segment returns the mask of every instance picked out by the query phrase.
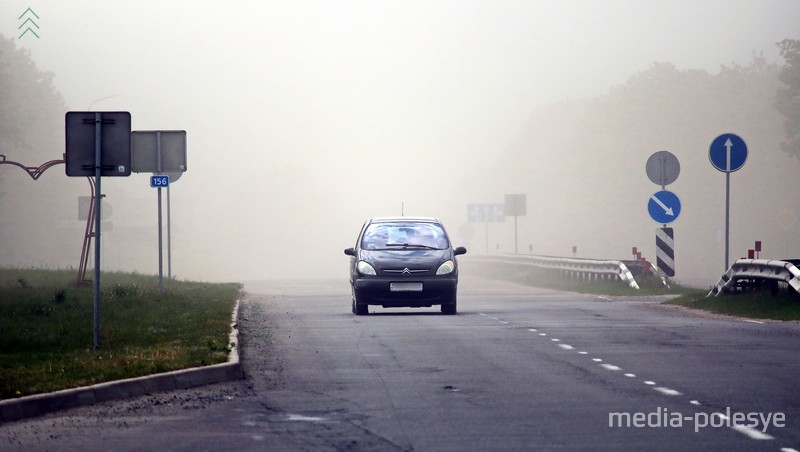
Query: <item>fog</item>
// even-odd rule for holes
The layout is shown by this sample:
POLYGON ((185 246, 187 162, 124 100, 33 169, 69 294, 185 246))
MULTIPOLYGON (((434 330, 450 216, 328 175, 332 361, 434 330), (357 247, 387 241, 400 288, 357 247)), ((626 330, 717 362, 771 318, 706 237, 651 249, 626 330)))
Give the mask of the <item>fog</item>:
MULTIPOLYGON (((800 204, 781 184, 800 181, 800 160, 778 150, 783 120, 776 113, 774 130, 747 130, 747 120, 716 121, 687 146, 685 125, 679 121, 661 124, 662 133, 617 149, 614 157, 589 149, 592 135, 643 127, 639 124, 586 124, 568 114, 556 125, 558 106, 599 99, 658 62, 670 63, 679 71, 704 71, 714 76, 724 65, 748 65, 757 54, 769 64, 784 64, 775 43, 800 37, 800 3, 795 0, 747 1, 424 1, 402 2, 360 1, 225 2, 211 1, 39 1, 34 5, 15 0, 0 2, 0 33, 28 51, 39 70, 51 72, 68 110, 130 111, 134 130, 187 130, 188 170, 170 189, 173 275, 185 279, 232 280, 346 277, 347 258, 341 251, 354 243, 359 227, 367 217, 404 214, 440 217, 457 245, 466 244, 471 253, 513 252, 513 219, 490 225, 491 245, 486 249, 483 224, 467 223, 468 203, 501 203, 506 193, 526 193, 529 214, 519 218, 519 252, 568 256, 576 245, 582 258, 627 258, 633 245, 654 261, 656 224, 646 215, 647 198, 660 189, 646 178, 645 161, 652 152, 668 149, 681 159, 682 173, 674 187, 685 209, 675 224, 677 277, 704 283, 720 276, 723 267, 724 175, 711 168, 706 152, 713 137, 726 132, 772 137, 751 143, 747 166, 732 175, 731 259, 738 258, 755 239, 764 241, 763 258, 800 257, 800 204), (38 37, 19 36, 20 16, 30 5, 39 17, 38 37), (569 137, 573 126, 582 138, 570 148, 555 137, 569 137), (768 194, 747 195, 755 185, 768 194), (611 202, 613 211, 595 208, 611 202), (751 212, 768 204, 774 210, 751 212)), ((36 183, 6 164, 0 170, 7 196, 0 198, 1 214, 8 219, 27 209, 22 199, 50 189, 49 201, 63 208, 31 220, 52 226, 44 247, 20 249, 18 243, 2 243, 2 265, 77 266, 83 230, 75 215, 78 195, 89 195, 86 179, 72 178, 53 190, 54 179, 66 179, 62 167, 53 168, 36 183)), ((103 241, 102 269, 157 273, 156 190, 149 187, 149 173, 124 178, 103 178, 105 201, 113 210, 103 241)), ((51 150, 55 160, 63 151, 63 124, 51 132, 62 141, 51 150)), ((8 158, 37 166, 15 149, 0 149, 8 158)))

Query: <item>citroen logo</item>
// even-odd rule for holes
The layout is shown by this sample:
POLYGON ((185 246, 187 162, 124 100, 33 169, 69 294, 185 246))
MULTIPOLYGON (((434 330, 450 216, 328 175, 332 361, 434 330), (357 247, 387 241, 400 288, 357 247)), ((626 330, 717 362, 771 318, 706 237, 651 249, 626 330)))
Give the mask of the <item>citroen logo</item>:
POLYGON ((408 268, 404 268, 402 272, 403 275, 410 275, 411 273, 410 269, 408 268))

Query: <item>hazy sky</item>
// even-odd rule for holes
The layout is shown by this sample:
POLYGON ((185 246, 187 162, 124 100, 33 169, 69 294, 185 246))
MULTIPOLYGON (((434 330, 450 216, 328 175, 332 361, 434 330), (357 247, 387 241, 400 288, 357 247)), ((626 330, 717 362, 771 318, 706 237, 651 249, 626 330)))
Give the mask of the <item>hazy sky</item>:
MULTIPOLYGON (((600 96, 656 61, 673 63, 680 69, 703 69, 715 74, 721 65, 748 64, 753 52, 762 52, 769 62, 781 62, 775 42, 800 35, 800 0, 466 1, 114 1, 0 1, 0 34, 18 38, 21 14, 30 6, 38 16, 39 39, 29 34, 17 39, 17 47, 27 48, 40 69, 55 72, 55 84, 71 110, 131 111, 134 130, 186 129, 188 138, 188 171, 172 188, 176 275, 213 280, 345 275, 346 259, 340 249, 352 244, 361 222, 369 216, 405 213, 436 216, 464 173, 487 163, 514 141, 523 122, 540 107, 564 100, 600 96)), ((107 193, 114 204, 115 230, 150 219, 152 213, 124 215, 129 200, 154 199, 145 174, 107 182, 107 193)), ((109 265, 126 269, 124 244, 109 242, 117 250, 109 265)), ((444 218, 457 225, 465 218, 444 218)))

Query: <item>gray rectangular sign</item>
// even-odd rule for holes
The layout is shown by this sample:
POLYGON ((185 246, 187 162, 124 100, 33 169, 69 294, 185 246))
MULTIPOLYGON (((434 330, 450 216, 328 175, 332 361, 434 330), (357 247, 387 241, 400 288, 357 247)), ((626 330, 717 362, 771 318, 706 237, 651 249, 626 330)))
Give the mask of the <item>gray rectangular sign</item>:
POLYGON ((65 163, 67 176, 76 177, 92 177, 96 175, 96 132, 97 116, 100 115, 101 135, 100 143, 101 151, 101 176, 129 176, 131 172, 131 116, 129 112, 67 112, 65 117, 66 133, 65 163))
POLYGON ((505 197, 505 212, 504 212, 506 216, 526 216, 526 194, 506 194, 505 197))
POLYGON ((163 131, 133 131, 131 135, 132 155, 132 172, 182 172, 187 171, 186 131, 180 130, 168 130, 163 131))

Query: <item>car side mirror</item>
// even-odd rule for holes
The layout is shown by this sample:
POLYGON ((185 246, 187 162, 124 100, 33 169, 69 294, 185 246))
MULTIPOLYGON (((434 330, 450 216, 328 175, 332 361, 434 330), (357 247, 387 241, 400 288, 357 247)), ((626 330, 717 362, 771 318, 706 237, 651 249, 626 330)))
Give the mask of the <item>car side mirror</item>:
POLYGON ((465 247, 461 246, 460 246, 454 249, 454 255, 462 255, 467 253, 467 249, 465 247))
POLYGON ((344 249, 344 253, 345 255, 354 256, 356 255, 354 248, 351 247, 349 248, 344 249))

